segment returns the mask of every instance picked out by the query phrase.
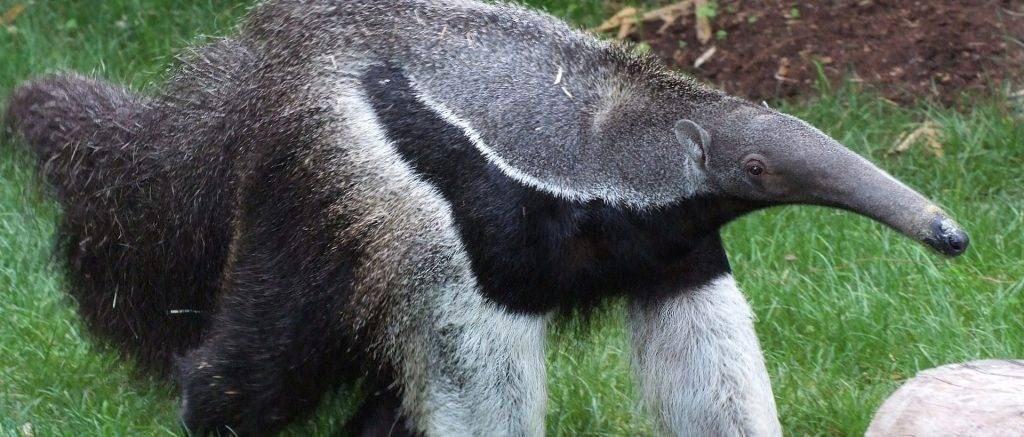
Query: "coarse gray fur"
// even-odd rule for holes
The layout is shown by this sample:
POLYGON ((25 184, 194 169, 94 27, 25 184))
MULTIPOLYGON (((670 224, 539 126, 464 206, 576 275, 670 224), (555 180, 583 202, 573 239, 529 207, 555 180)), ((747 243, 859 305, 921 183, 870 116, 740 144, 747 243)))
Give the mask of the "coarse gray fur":
MULTIPOLYGON (((291 387, 238 370, 276 360, 297 366, 338 357, 360 356, 392 376, 409 430, 428 435, 542 435, 545 406, 544 336, 550 312, 514 311, 485 294, 450 200, 399 152, 362 82, 370 68, 388 64, 408 78, 417 101, 466 136, 480 154, 512 180, 579 205, 647 212, 702 205, 721 213, 722 223, 691 216, 678 226, 722 259, 702 260, 704 252, 692 249, 679 277, 695 276, 667 297, 630 296, 634 363, 648 405, 666 434, 777 435, 780 431, 764 365, 746 304, 730 276, 699 277, 728 269, 716 227, 743 213, 780 202, 836 205, 867 214, 953 255, 966 248, 966 235, 931 203, 800 120, 725 95, 665 70, 650 58, 593 38, 549 16, 512 5, 456 0, 275 0, 254 8, 238 36, 203 47, 188 57, 160 96, 148 99, 79 77, 63 76, 23 86, 11 100, 12 126, 30 140, 67 206, 67 218, 81 245, 67 247, 72 259, 105 244, 117 246, 112 257, 130 267, 142 257, 156 275, 169 256, 215 257, 217 270, 184 287, 115 272, 135 299, 153 287, 166 287, 174 297, 207 286, 211 295, 143 307, 142 300, 116 305, 118 295, 93 279, 80 307, 96 331, 123 343, 130 352, 165 367, 176 354, 184 422, 202 434, 228 425, 255 433, 276 432, 298 414, 273 396, 291 387), (346 293, 301 293, 337 276, 348 278, 346 293), (214 314, 180 336, 173 322, 182 316, 214 314), (140 317, 161 330, 138 342, 135 327, 140 317), (261 269, 261 263, 298 269, 300 278, 261 269), (751 157, 764 162, 764 178, 749 177, 751 157), (292 309, 306 318, 261 321, 292 309), (302 284, 282 300, 275 284, 302 284), (345 332, 344 345, 316 343, 345 332), (850 169, 850 176, 832 177, 836 167, 850 169), (226 241, 223 248, 209 249, 209 240, 226 241), (940 235, 927 226, 938 218, 940 235), (170 346, 153 339, 178 338, 170 346)), ((580 254, 607 242, 579 239, 580 254)), ((320 394, 301 393, 291 403, 315 402, 320 394)))
POLYGON ((393 62, 414 80, 417 90, 474 128, 489 159, 527 184, 578 200, 602 199, 634 205, 664 204, 695 193, 702 185, 703 176, 671 132, 679 117, 725 98, 724 94, 667 71, 649 57, 631 54, 609 43, 600 41, 549 16, 512 5, 453 0, 440 1, 404 0, 396 1, 303 2, 283 1, 270 3, 259 9, 244 34, 277 61, 294 62, 307 72, 338 64, 393 62))

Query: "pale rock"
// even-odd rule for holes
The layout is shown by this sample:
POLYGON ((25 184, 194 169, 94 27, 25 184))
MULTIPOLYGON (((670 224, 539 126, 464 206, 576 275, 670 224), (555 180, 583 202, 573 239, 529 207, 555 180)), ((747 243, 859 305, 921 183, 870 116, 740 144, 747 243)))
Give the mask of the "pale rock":
POLYGON ((982 360, 966 363, 950 364, 920 372, 891 395, 876 413, 866 433, 866 437, 898 436, 1024 436, 1024 360, 982 360))

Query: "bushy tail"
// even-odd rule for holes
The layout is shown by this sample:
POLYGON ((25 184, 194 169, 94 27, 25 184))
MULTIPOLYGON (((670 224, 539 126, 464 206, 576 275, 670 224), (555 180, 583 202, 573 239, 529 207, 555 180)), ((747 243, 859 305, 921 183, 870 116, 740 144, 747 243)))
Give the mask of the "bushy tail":
POLYGON ((24 137, 39 159, 39 163, 48 168, 46 176, 62 194, 67 193, 73 175, 59 170, 69 170, 70 159, 78 158, 76 170, 94 163, 90 152, 106 147, 125 144, 146 107, 145 101, 121 88, 71 73, 46 77, 23 84, 12 93, 7 110, 7 124, 11 131, 24 137))
POLYGON ((58 246, 67 269, 70 291, 84 320, 94 333, 112 343, 150 369, 165 372, 174 356, 196 345, 214 304, 226 239, 228 215, 222 210, 224 192, 210 189, 220 183, 214 178, 223 171, 211 165, 203 166, 209 144, 199 131, 158 101, 135 95, 120 87, 77 75, 63 74, 31 81, 14 90, 8 105, 6 120, 10 131, 23 137, 36 156, 43 176, 55 189, 64 211, 58 234, 58 246))

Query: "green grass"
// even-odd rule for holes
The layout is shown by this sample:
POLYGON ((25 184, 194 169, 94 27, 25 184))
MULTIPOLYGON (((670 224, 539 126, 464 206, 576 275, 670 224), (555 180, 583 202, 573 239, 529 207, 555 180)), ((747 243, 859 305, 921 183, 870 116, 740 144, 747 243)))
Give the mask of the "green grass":
MULTIPOLYGON (((747 292, 758 317, 758 332, 765 350, 784 427, 791 434, 861 435, 878 405, 905 379, 922 369, 950 362, 993 357, 1024 357, 1024 181, 1024 127, 1021 102, 993 96, 959 112, 933 108, 900 109, 847 86, 813 102, 787 107, 946 206, 973 235, 973 249, 964 257, 949 261, 866 219, 822 208, 792 207, 755 214, 729 226, 725 233, 737 278, 747 292), (914 149, 899 157, 884 154, 900 134, 927 118, 941 123, 946 157, 934 158, 914 149)), ((0 435, 19 435, 29 427, 37 435, 157 435, 177 433, 175 398, 168 384, 133 375, 132 368, 89 340, 61 289, 62 279, 50 251, 58 208, 40 190, 29 159, 10 139, 0 136, 0 435)), ((114 0, 103 2, 34 1, 8 29, 0 27, 0 99, 18 82, 46 71, 72 69, 142 88, 159 79, 174 54, 199 35, 227 33, 246 6, 240 1, 114 0)), ((638 435, 651 430, 637 407, 629 372, 621 316, 613 309, 590 329, 573 320, 555 328, 549 344, 549 435, 638 435)), ((610 11, 604 0, 584 0, 577 2, 529 1, 588 26, 610 11)), ((292 429, 294 435, 329 434, 345 417, 349 396, 343 392, 325 405, 315 420, 292 429)), ((0 14, 17 2, 0 0, 0 14)))

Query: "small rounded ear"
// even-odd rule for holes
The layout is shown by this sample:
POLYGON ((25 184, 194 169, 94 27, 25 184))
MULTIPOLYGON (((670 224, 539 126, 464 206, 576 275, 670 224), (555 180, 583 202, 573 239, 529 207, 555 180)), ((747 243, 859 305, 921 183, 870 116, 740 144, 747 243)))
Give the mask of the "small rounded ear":
POLYGON ((683 146, 687 153, 695 162, 702 163, 706 163, 706 153, 711 141, 710 134, 698 124, 688 119, 680 119, 675 125, 674 130, 677 140, 683 146))

